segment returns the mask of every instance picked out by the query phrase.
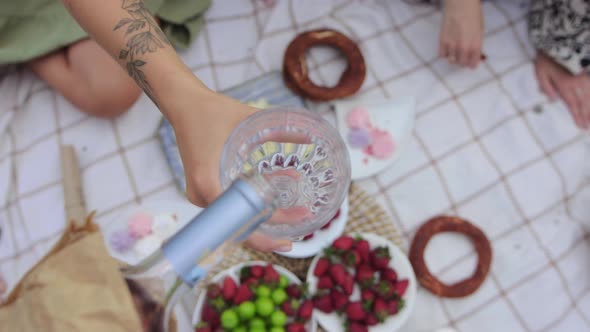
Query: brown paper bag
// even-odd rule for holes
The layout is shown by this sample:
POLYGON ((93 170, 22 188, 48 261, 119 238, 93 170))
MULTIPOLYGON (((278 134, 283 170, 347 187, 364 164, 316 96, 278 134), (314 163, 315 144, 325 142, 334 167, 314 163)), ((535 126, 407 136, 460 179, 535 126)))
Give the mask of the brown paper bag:
POLYGON ((129 289, 119 270, 119 265, 107 252, 101 235, 89 219, 81 230, 71 226, 51 252, 26 275, 0 308, 0 326, 2 331, 45 331, 65 332, 74 331, 102 332, 107 331, 142 331, 142 325, 129 289))
POLYGON ((92 220, 92 214, 87 218, 82 191, 79 167, 75 152, 72 146, 63 146, 61 152, 66 216, 68 226, 61 238, 45 257, 25 275, 0 307, 0 331, 5 332, 53 332, 86 331, 90 332, 117 331, 159 331, 154 321, 161 317, 162 307, 150 300, 139 285, 124 280, 119 269, 119 265, 108 253, 104 245, 103 238, 92 220))

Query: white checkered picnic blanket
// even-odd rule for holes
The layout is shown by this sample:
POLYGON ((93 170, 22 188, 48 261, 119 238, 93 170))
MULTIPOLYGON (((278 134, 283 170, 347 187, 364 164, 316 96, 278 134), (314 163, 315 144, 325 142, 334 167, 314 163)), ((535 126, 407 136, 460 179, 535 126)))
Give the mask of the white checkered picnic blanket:
MULTIPOLYGON (((531 60, 535 56, 526 35, 526 2, 511 0, 485 2, 485 52, 489 59, 475 71, 461 69, 436 58, 441 13, 435 7, 410 5, 398 0, 279 0, 271 7, 258 0, 215 0, 206 17, 206 24, 196 43, 181 55, 197 76, 214 89, 222 90, 269 71, 280 70, 284 48, 298 31, 326 26, 337 29, 357 40, 366 58, 368 74, 360 95, 387 99, 412 94, 418 97, 418 112, 413 141, 395 166, 375 177, 358 183, 385 207, 409 241, 418 226, 430 216, 441 213, 459 214, 483 228, 493 242, 494 256, 490 276, 477 293, 465 299, 439 299, 420 289, 414 313, 404 331, 429 332, 448 325, 460 331, 590 331, 590 238, 582 225, 590 220, 589 139, 575 128, 563 104, 549 104, 538 91, 531 60)), ((65 225, 58 144, 68 143, 76 146, 81 165, 85 198, 89 209, 98 210, 98 223, 109 223, 115 213, 140 202, 165 198, 180 198, 158 140, 156 129, 162 116, 144 95, 127 114, 113 121, 86 117, 24 68, 2 74, 0 87, 0 271, 10 287, 47 251, 65 225)), ((431 269, 449 282, 470 274, 475 258, 468 241, 459 236, 442 235, 434 239, 426 254, 431 269)), ((320 49, 311 51, 312 77, 322 83, 334 83, 345 64, 335 51, 320 49)))

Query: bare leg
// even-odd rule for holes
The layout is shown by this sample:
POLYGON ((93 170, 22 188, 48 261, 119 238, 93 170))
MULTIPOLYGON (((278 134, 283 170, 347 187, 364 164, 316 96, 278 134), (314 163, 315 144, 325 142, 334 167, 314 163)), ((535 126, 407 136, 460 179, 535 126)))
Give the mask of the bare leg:
POLYGON ((134 104, 141 92, 135 83, 113 59, 97 44, 93 41, 88 39, 76 43, 64 49, 29 62, 29 66, 39 77, 48 82, 50 86, 58 91, 68 100, 83 112, 99 117, 112 118, 121 114, 134 104))
POLYGON ((577 126, 582 129, 588 129, 590 126, 590 75, 586 72, 576 75, 572 74, 542 52, 539 52, 535 61, 535 71, 542 91, 547 95, 550 100, 554 100, 559 97, 566 103, 573 118, 577 126))

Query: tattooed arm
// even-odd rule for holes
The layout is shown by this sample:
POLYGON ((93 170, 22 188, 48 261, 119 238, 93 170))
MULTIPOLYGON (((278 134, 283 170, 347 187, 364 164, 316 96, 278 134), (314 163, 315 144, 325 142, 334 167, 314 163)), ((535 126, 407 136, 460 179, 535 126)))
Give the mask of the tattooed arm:
MULTIPOLYGON (((219 180, 219 162, 225 141, 237 124, 256 110, 232 99, 209 90, 185 65, 169 43, 153 18, 140 0, 62 0, 67 9, 85 31, 102 47, 117 60, 120 64, 154 102, 171 123, 174 129, 187 178, 187 196, 196 205, 205 206, 212 202, 221 192, 219 180)), ((247 243, 257 249, 266 251, 290 249, 290 241, 272 240, 259 234, 254 234, 247 243)))
POLYGON ((173 114, 167 114, 168 92, 179 84, 188 84, 203 92, 207 91, 206 87, 200 82, 184 64, 168 41, 154 18, 149 12, 141 0, 108 0, 104 1, 88 0, 63 0, 64 5, 81 26, 100 45, 115 58, 140 87, 160 108, 168 118, 173 114))

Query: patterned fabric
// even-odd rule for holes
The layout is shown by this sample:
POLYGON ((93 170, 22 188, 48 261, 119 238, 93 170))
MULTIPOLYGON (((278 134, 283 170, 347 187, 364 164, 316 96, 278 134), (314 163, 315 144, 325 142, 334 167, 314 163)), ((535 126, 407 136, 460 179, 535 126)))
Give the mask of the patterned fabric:
MULTIPOLYGON (((272 9, 255 0, 214 0, 206 15, 204 28, 193 45, 181 55, 188 67, 214 91, 225 91, 241 83, 281 69, 284 49, 296 34, 309 29, 326 27, 340 30, 359 43, 367 65, 367 77, 357 97, 375 100, 413 95, 418 98, 414 135, 393 167, 355 184, 374 199, 389 216, 407 245, 416 230, 428 217, 443 213, 464 216, 486 232, 495 250, 489 277, 476 294, 460 300, 440 299, 419 288, 415 309, 403 331, 432 332, 447 325, 460 332, 532 331, 565 332, 590 330, 590 235, 583 227, 590 219, 590 138, 575 127, 563 103, 551 103, 540 93, 531 61, 536 53, 527 36, 528 3, 520 0, 484 1, 485 32, 484 49, 488 59, 475 70, 462 69, 438 58, 437 49, 441 12, 432 6, 417 6, 394 0, 277 0, 272 9)), ((95 119, 82 114, 29 71, 17 67, 0 77, 0 270, 9 290, 47 251, 63 231, 65 221, 59 157, 59 144, 74 144, 79 159, 85 200, 89 210, 97 210, 96 221, 102 227, 121 220, 117 217, 141 203, 183 199, 167 163, 158 134, 162 116, 145 95, 127 113, 114 120, 95 119)), ((458 280, 473 271, 474 259, 469 243, 460 237, 440 235, 431 242, 426 258, 432 271, 444 281, 458 280)), ((310 50, 310 78, 327 85, 336 83, 346 65, 334 50, 321 48, 310 50)), ((307 106, 334 120, 328 105, 311 103, 307 106)))
POLYGON ((529 16, 529 35, 534 46, 551 57, 574 74, 578 74, 584 71, 590 72, 590 0, 532 0, 529 16))

